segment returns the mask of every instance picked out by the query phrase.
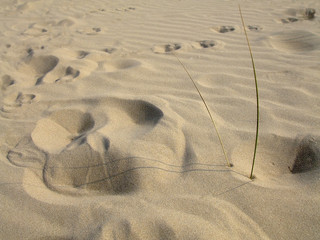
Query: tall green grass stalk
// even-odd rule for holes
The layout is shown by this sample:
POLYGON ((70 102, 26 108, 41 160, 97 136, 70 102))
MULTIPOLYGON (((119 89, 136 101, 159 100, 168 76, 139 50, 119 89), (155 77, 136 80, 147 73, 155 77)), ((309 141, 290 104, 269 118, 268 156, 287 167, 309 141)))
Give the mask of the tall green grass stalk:
POLYGON ((212 115, 206 102, 199 89, 196 84, 191 75, 185 66, 181 61, 177 55, 173 52, 172 52, 173 54, 177 59, 179 63, 180 63, 184 70, 185 71, 192 82, 198 93, 209 115, 216 132, 221 146, 222 148, 223 153, 228 166, 228 167, 232 167, 232 165, 229 160, 226 153, 222 140, 219 133, 212 115))
POLYGON ((250 177, 250 179, 252 179, 254 178, 253 173, 256 156, 257 147, 258 143, 259 127, 259 97, 257 79, 255 65, 253 55, 252 53, 250 44, 246 29, 245 24, 242 13, 241 8, 239 3, 239 11, 242 23, 242 24, 246 38, 247 44, 249 49, 252 65, 255 83, 256 93, 256 97, 257 105, 256 103, 257 108, 257 112, 256 129, 256 134, 254 151, 252 165, 250 177))

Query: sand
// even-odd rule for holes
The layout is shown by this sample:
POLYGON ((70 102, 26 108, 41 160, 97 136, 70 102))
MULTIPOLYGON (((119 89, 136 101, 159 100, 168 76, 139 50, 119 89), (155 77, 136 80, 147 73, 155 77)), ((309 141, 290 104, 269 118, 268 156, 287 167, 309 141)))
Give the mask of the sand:
POLYGON ((310 239, 320 239, 320 96, 320 17, 320 4, 318 0, 240 1, 255 61, 260 95, 260 132, 253 180, 249 178, 253 154, 256 125, 256 96, 250 56, 241 23, 237 1, 181 0, 80 1, 44 0, 1 0, 0 12, 0 239, 310 239), (179 58, 191 75, 207 103, 225 147, 227 156, 233 167, 228 166, 217 135, 206 109, 194 86, 175 56, 179 58))

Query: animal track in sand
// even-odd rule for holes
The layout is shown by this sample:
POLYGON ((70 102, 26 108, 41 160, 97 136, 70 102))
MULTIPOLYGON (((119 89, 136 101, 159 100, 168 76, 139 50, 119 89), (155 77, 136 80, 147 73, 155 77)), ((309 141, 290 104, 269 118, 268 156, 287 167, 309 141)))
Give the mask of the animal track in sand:
POLYGON ((36 79, 36 81, 35 85, 41 84, 43 80, 44 77, 58 65, 59 60, 60 59, 56 57, 51 55, 45 56, 39 56, 35 57, 34 58, 32 49, 28 51, 29 53, 26 63, 29 68, 30 69, 26 71, 33 73, 36 79))
POLYGON ((103 51, 109 54, 115 53, 114 52, 118 49, 114 48, 106 48, 101 51, 103 51))
MULTIPOLYGON (((217 27, 212 27, 211 29, 217 32, 222 33, 226 33, 235 31, 238 28, 234 26, 219 26, 217 27)), ((261 31, 262 29, 263 28, 258 25, 248 25, 247 28, 251 31, 261 31)))
POLYGON ((197 49, 210 48, 214 47, 219 43, 213 40, 201 40, 199 41, 198 41, 187 43, 182 44, 178 43, 169 44, 159 45, 154 46, 152 49, 154 53, 170 53, 184 48, 186 49, 190 48, 197 49))
POLYGON ((170 44, 158 45, 153 48, 153 52, 158 53, 168 53, 178 50, 182 47, 181 44, 177 43, 174 43, 170 44))
POLYGON ((27 35, 35 37, 38 37, 48 33, 48 26, 52 25, 50 24, 43 24, 33 23, 29 25, 27 30, 26 30, 21 34, 26 35, 27 35))
POLYGON ((219 27, 214 27, 211 29, 220 33, 224 33, 231 32, 235 30, 235 27, 233 26, 217 26, 219 27))
POLYGON ((72 108, 73 102, 67 102, 61 105, 62 109, 52 111, 48 116, 38 120, 35 127, 29 136, 25 136, 13 149, 8 152, 8 160, 18 166, 24 166, 38 175, 49 189, 63 193, 72 194, 85 193, 89 191, 95 191, 107 193, 123 193, 132 191, 140 185, 141 177, 136 169, 148 168, 146 161, 135 161, 134 157, 123 155, 133 142, 138 140, 157 125, 163 115, 161 110, 148 102, 136 100, 110 99, 103 103, 99 100, 88 100, 87 110, 81 110, 76 107, 72 108), (97 113, 93 110, 98 106, 97 113), (144 163, 146 166, 140 165, 144 163))
POLYGON ((316 11, 314 8, 306 8, 302 9, 288 9, 286 12, 287 14, 291 16, 291 17, 281 19, 280 21, 283 23, 291 23, 299 21, 307 20, 311 20, 314 19, 316 11))
POLYGON ((263 30, 261 29, 263 28, 258 25, 249 25, 247 26, 250 31, 256 31, 257 32, 263 30))
POLYGON ((100 27, 88 27, 84 28, 81 28, 76 31, 77 33, 89 35, 97 35, 99 33, 103 32, 103 29, 100 27))
POLYGON ((1 115, 5 114, 10 113, 16 109, 16 108, 21 107, 26 104, 31 104, 36 96, 33 94, 25 94, 20 92, 18 93, 10 94, 4 98, 3 103, 4 103, 1 109, 2 114, 1 115))
POLYGON ((194 48, 198 49, 205 48, 209 48, 214 47, 217 43, 215 41, 211 40, 203 40, 201 41, 197 41, 191 44, 194 48))
MULTIPOLYGON (((27 77, 32 79, 34 81, 34 85, 38 85, 42 84, 46 82, 53 83, 58 83, 67 82, 71 81, 76 78, 80 75, 80 70, 76 69, 72 66, 68 66, 64 67, 63 64, 60 64, 60 59, 53 55, 44 55, 36 56, 32 48, 27 50, 28 54, 24 62, 25 62, 23 66, 19 68, 19 72, 20 71, 28 73, 27 77)), ((80 60, 85 58, 89 53, 85 51, 79 51, 74 53, 74 58, 79 60, 75 60, 72 62, 79 61, 75 65, 81 65, 80 60)))
POLYGON ((299 19, 291 17, 285 19, 281 19, 281 22, 284 23, 291 23, 299 21, 299 19))
POLYGON ((76 78, 80 75, 80 71, 73 68, 69 66, 68 66, 65 71, 65 75, 62 77, 56 80, 55 79, 55 83, 63 82, 67 82, 71 81, 75 78, 76 78))
POLYGON ((133 7, 130 7, 126 8, 119 8, 115 9, 116 11, 125 12, 136 10, 137 9, 133 7))

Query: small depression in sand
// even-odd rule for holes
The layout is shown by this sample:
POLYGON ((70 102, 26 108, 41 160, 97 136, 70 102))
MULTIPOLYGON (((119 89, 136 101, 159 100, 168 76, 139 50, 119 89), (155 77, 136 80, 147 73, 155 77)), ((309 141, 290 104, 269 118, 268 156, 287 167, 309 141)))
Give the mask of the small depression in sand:
POLYGON ((314 34, 307 31, 299 30, 293 30, 291 31, 285 31, 274 35, 269 37, 269 41, 272 46, 273 47, 278 50, 288 52, 299 52, 312 51, 318 49, 320 45, 320 37, 314 34))

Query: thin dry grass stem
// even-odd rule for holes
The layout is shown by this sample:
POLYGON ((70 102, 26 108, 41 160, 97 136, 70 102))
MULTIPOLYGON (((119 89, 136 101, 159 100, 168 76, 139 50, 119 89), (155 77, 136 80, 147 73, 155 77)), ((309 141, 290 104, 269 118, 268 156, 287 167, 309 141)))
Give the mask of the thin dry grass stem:
POLYGON ((224 156, 227 163, 228 167, 232 167, 232 165, 229 160, 226 153, 222 140, 219 133, 212 115, 207 104, 202 95, 199 89, 196 84, 191 75, 185 66, 181 61, 177 55, 173 52, 172 53, 177 59, 179 63, 180 63, 184 70, 185 71, 192 82, 198 93, 202 101, 203 102, 208 113, 212 122, 218 137, 219 141, 221 145, 224 156))
POLYGON ((256 129, 256 134, 254 151, 252 165, 250 177, 250 179, 254 179, 253 172, 256 156, 257 146, 258 142, 259 124, 259 97, 258 88, 257 79, 254 61, 253 55, 252 53, 250 44, 246 29, 244 20, 243 18, 241 8, 239 3, 239 11, 242 23, 242 24, 246 38, 247 43, 249 50, 252 63, 253 72, 254 76, 256 91, 256 97, 257 105, 256 103, 257 108, 257 112, 256 129))

